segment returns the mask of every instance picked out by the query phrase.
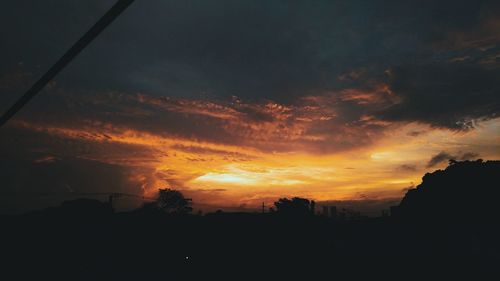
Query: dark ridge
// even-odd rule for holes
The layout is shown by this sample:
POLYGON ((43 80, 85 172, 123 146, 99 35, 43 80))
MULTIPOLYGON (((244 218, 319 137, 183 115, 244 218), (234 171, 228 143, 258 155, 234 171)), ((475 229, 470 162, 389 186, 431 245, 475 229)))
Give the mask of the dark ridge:
POLYGON ((496 218, 498 211, 498 199, 497 197, 500 179, 500 161, 484 161, 480 159, 475 161, 466 161, 458 162, 450 159, 450 165, 445 169, 426 174, 422 179, 422 183, 415 188, 408 191, 398 206, 392 209, 394 216, 417 219, 430 220, 453 221, 468 221, 491 220, 496 218))

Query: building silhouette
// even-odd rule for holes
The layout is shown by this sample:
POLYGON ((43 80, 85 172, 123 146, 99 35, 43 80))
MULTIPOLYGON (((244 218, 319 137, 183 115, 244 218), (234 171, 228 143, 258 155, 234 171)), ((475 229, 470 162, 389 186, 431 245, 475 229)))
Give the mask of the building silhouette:
POLYGON ((335 206, 330 206, 329 211, 330 218, 335 219, 337 219, 337 207, 335 206))
POLYGON ((322 216, 327 217, 329 217, 328 206, 322 206, 322 216))

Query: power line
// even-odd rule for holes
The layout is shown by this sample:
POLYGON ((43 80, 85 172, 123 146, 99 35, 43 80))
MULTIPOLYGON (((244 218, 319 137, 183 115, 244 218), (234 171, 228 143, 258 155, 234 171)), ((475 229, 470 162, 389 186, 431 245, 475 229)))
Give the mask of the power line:
POLYGON ((135 1, 133 0, 118 0, 99 20, 48 70, 38 81, 34 83, 30 89, 11 107, 7 111, 0 119, 0 127, 4 125, 9 120, 38 93, 66 66, 88 45, 110 24, 131 4, 135 1))
POLYGON ((70 197, 79 196, 109 196, 111 195, 117 197, 130 197, 139 198, 145 200, 152 200, 150 201, 156 200, 156 198, 143 196, 144 195, 126 193, 116 192, 0 192, 0 197, 12 196, 33 197, 57 196, 66 196, 70 197))

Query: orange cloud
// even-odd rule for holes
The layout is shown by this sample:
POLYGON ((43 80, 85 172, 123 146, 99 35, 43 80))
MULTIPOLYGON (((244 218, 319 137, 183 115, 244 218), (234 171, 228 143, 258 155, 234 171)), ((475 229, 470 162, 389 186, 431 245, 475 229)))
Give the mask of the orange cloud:
MULTIPOLYGON (((158 188, 166 186, 183 190, 196 201, 221 206, 259 205, 263 201, 268 201, 281 196, 300 196, 321 200, 344 200, 396 198, 402 196, 404 189, 419 182, 420 178, 428 169, 425 165, 432 155, 444 150, 457 154, 461 151, 471 151, 479 154, 486 159, 499 157, 500 123, 498 118, 485 122, 477 130, 459 133, 416 123, 397 123, 383 122, 370 115, 357 116, 357 120, 348 122, 336 104, 343 99, 373 103, 381 102, 388 93, 382 87, 373 92, 351 91, 342 92, 339 98, 333 95, 309 96, 302 99, 300 105, 285 105, 270 101, 259 103, 246 103, 236 98, 229 102, 210 102, 176 99, 159 99, 142 95, 134 96, 142 103, 161 111, 150 113, 161 117, 164 112, 190 117, 201 116, 210 121, 202 124, 215 132, 223 132, 230 140, 206 139, 196 134, 186 135, 158 126, 153 129, 119 122, 108 122, 88 116, 74 122, 46 123, 25 120, 11 123, 13 127, 64 140, 73 140, 86 148, 68 151, 75 156, 101 162, 129 167, 132 171, 127 181, 139 184, 145 195, 152 195, 158 188)), ((46 148, 45 152, 57 158, 59 148, 57 143, 46 148)), ((42 158, 40 164, 53 160, 42 158)), ((168 115, 174 119, 178 115, 168 115)))
POLYGON ((494 129, 499 127, 498 122, 492 122, 486 126, 484 132, 466 133, 460 135, 419 125, 408 125, 392 131, 388 138, 374 146, 361 148, 357 150, 321 156, 307 153, 269 153, 249 148, 208 143, 159 136, 137 131, 113 129, 109 131, 94 130, 85 127, 86 132, 65 128, 51 128, 31 127, 23 122, 24 128, 36 130, 62 138, 74 138, 92 142, 109 143, 122 143, 150 148, 152 161, 141 163, 140 159, 133 161, 134 155, 127 155, 126 151, 119 152, 115 157, 100 158, 96 154, 93 158, 103 162, 121 163, 128 165, 134 163, 137 168, 132 180, 141 182, 145 194, 150 195, 159 187, 168 186, 186 190, 193 197, 202 202, 215 204, 238 205, 245 204, 258 205, 259 201, 282 196, 302 196, 322 200, 376 199, 397 197, 402 195, 403 189, 418 182, 426 167, 422 165, 433 152, 454 141, 476 142, 494 129), (410 133, 416 130, 427 130, 426 139, 412 137, 410 133), (413 169, 400 169, 401 165, 415 165, 413 169))

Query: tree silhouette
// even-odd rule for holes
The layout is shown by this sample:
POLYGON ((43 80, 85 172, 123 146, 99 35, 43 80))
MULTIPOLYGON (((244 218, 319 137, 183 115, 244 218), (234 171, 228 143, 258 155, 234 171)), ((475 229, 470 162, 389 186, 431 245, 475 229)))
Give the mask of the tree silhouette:
POLYGON ((485 162, 481 159, 473 161, 460 161, 450 160, 447 168, 443 170, 439 170, 425 174, 421 183, 416 188, 408 190, 398 207, 392 208, 392 215, 408 218, 419 218, 427 220, 444 220, 449 221, 453 219, 463 221, 495 220, 497 211, 498 200, 494 195, 500 180, 500 161, 487 161, 485 162))
POLYGON ((303 216, 311 214, 313 211, 314 202, 307 199, 298 197, 295 197, 291 199, 285 198, 280 198, 278 201, 274 202, 277 212, 282 214, 298 216, 303 216))
POLYGON ((159 189, 159 195, 156 200, 156 204, 159 209, 164 211, 170 214, 185 214, 189 213, 193 210, 191 206, 192 200, 184 197, 184 195, 179 191, 166 188, 168 189, 159 189))

